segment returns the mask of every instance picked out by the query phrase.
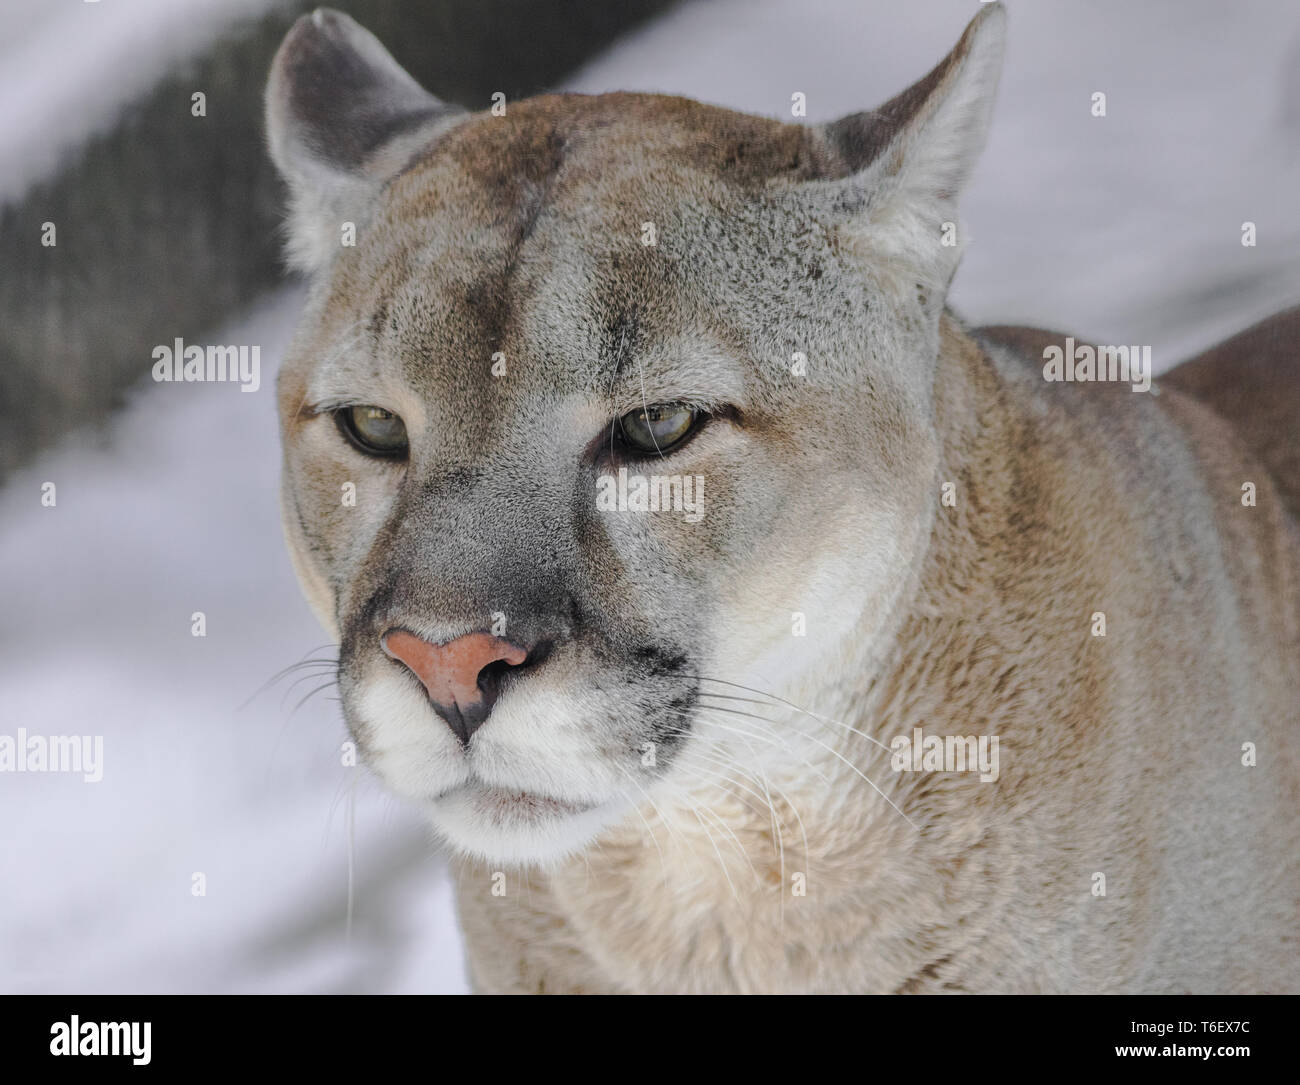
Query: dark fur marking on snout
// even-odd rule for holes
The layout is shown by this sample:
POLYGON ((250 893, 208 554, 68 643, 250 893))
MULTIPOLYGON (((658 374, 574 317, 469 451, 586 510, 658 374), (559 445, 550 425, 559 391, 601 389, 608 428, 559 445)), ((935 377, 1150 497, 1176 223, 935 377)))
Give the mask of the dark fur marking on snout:
POLYGON ((630 654, 633 662, 646 667, 645 676, 652 677, 670 676, 681 672, 686 666, 688 658, 685 654, 672 652, 660 646, 649 644, 633 648, 630 654))
POLYGON ((673 648, 654 644, 644 644, 632 648, 629 653, 635 675, 634 680, 666 679, 670 682, 646 682, 653 699, 647 714, 645 737, 657 747, 670 751, 681 745, 692 726, 691 716, 699 700, 698 681, 690 672, 688 655, 673 648))
POLYGON ((656 746, 671 750, 683 743, 692 727, 692 714, 698 702, 699 694, 697 685, 693 684, 667 702, 660 711, 648 723, 648 739, 656 746))

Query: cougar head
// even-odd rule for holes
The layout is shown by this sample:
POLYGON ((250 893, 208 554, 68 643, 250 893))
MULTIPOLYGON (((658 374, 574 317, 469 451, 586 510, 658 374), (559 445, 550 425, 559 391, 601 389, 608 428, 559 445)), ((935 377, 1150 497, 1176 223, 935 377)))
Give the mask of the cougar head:
POLYGON ((745 698, 777 696, 840 673, 879 638, 927 538, 937 491, 932 393, 940 316, 960 251, 955 202, 983 141, 1001 59, 1003 12, 987 5, 932 73, 882 107, 823 125, 787 124, 657 94, 549 95, 467 113, 426 93, 364 28, 328 9, 299 19, 276 55, 266 98, 270 151, 290 190, 289 259, 310 278, 309 301, 277 384, 283 441, 283 519, 295 566, 311 605, 340 644, 339 681, 347 723, 367 761, 393 790, 418 802, 453 847, 501 863, 545 863, 572 854, 646 802, 672 802, 732 764, 797 771, 826 740, 740 718, 745 698))

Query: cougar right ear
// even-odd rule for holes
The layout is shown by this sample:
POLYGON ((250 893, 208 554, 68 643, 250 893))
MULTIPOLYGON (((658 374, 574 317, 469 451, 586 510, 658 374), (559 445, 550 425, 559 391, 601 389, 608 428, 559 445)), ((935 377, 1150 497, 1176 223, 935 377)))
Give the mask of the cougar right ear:
POLYGON ((342 221, 362 222, 378 188, 441 130, 466 114, 458 107, 446 105, 427 92, 397 63, 374 36, 345 14, 325 8, 299 18, 275 54, 266 92, 266 122, 271 158, 290 187, 289 258, 291 265, 312 273, 326 266, 339 246, 342 221))

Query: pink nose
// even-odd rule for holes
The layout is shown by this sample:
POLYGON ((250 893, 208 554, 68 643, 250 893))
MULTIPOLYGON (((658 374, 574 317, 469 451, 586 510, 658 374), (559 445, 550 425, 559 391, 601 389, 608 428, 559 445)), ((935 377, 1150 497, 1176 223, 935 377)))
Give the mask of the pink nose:
POLYGON ((397 629, 386 632, 381 641, 384 653, 406 666, 423 684, 433 707, 466 745, 476 729, 486 720, 497 697, 500 677, 510 667, 523 664, 529 653, 517 646, 484 632, 467 634, 440 645, 423 639, 405 630, 397 629))

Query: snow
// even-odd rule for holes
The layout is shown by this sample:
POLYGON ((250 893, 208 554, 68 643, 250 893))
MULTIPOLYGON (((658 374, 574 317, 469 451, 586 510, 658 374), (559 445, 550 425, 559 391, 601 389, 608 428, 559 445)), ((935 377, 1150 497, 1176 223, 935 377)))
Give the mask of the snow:
MULTIPOLYGON (((413 812, 388 796, 366 771, 341 764, 342 720, 326 689, 292 710, 315 682, 257 690, 282 667, 320 652, 324 637, 300 598, 279 533, 273 375, 302 299, 292 286, 241 317, 212 342, 262 345, 263 387, 144 384, 102 437, 75 433, 0 490, 0 569, 6 570, 0 624, 0 733, 103 735, 104 781, 49 774, 0 774, 0 989, 7 991, 460 991, 466 988, 447 872, 413 812), (355 896, 351 939, 347 935, 349 809, 354 811, 355 896), (56 483, 57 505, 41 506, 41 484, 56 483), (206 637, 191 636, 193 612, 205 612, 206 637), (192 893, 195 873, 205 875, 205 896, 192 893)), ((954 288, 957 306, 974 321, 1030 320, 1106 341, 1153 344, 1158 369, 1300 296, 1300 228, 1292 204, 1300 185, 1300 110, 1284 96, 1300 43, 1287 0, 1072 4, 1039 0, 1011 5, 1011 45, 991 142, 964 207, 972 242, 954 288), (1258 248, 1240 246, 1242 221, 1258 223, 1258 248), (1108 116, 1089 115, 1092 91, 1108 93, 1108 116)), ((794 91, 806 93, 811 122, 875 105, 924 73, 950 46, 975 7, 966 0, 866 4, 852 0, 706 0, 678 8, 577 74, 571 88, 666 90, 783 117, 794 91)), ((45 8, 39 21, 0 4, 0 103, 0 186, 31 182, 36 165, 11 174, 16 147, 46 152, 79 139, 138 84, 123 51, 152 63, 197 41, 178 29, 206 17, 208 33, 252 0, 183 4, 141 0, 130 6, 146 35, 124 40, 103 17, 126 0, 45 8), (71 86, 96 85, 105 100, 78 114, 71 86)))

